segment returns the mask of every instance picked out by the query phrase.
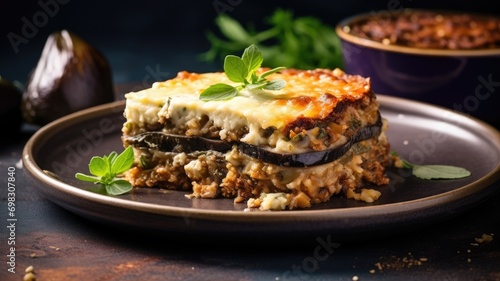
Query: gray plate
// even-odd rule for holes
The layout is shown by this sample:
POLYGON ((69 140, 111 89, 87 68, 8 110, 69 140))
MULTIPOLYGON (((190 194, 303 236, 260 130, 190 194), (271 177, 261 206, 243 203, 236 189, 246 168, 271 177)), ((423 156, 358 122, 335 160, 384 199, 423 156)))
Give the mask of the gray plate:
POLYGON ((471 170, 472 176, 463 179, 447 180, 421 180, 410 175, 407 171, 391 168, 388 173, 391 180, 390 184, 378 189, 383 193, 379 200, 371 204, 338 197, 332 198, 330 202, 305 210, 277 211, 245 211, 245 204, 234 204, 232 199, 188 199, 185 192, 143 188, 134 190, 129 194, 113 197, 89 191, 94 185, 76 180, 74 176, 76 172, 88 173, 88 164, 91 156, 108 154, 113 150, 119 152, 123 149, 120 139, 124 105, 121 101, 92 108, 66 116, 47 125, 36 132, 27 143, 22 154, 25 170, 41 193, 60 206, 81 216, 104 223, 142 231, 213 235, 319 235, 324 233, 353 236, 357 234, 395 232, 448 218, 477 204, 500 188, 500 132, 482 122, 435 106, 387 96, 378 95, 382 116, 389 121, 388 135, 392 150, 397 151, 402 157, 415 163, 456 165, 471 170), (57 178, 47 175, 43 170, 48 170, 56 174, 57 178))

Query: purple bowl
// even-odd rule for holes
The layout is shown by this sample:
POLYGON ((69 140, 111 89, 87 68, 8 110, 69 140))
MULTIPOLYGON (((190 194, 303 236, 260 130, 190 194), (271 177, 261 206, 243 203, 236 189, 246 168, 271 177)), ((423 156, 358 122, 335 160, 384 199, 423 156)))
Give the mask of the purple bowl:
MULTIPOLYGON (((344 64, 344 68, 347 73, 370 77, 373 91, 377 93, 402 97, 434 104, 459 111, 480 119, 500 128, 500 48, 465 50, 435 49, 416 48, 394 45, 388 45, 372 40, 362 38, 349 33, 351 26, 356 23, 374 15, 374 13, 366 13, 347 18, 340 22, 336 27, 336 31, 341 41, 344 64)), ((407 13, 415 10, 400 11, 407 13)))

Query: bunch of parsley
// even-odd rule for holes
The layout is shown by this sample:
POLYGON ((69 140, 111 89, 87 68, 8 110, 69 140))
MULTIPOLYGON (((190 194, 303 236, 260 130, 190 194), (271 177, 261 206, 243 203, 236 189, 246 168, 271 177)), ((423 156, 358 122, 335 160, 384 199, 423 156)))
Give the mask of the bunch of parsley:
POLYGON ((290 68, 306 69, 323 68, 342 68, 342 57, 340 41, 333 27, 325 24, 315 17, 295 17, 291 11, 278 9, 267 19, 268 29, 257 31, 249 26, 245 27, 233 18, 222 13, 214 20, 223 38, 219 37, 213 32, 208 32, 207 37, 211 44, 210 49, 201 55, 202 59, 213 62, 226 56, 243 50, 249 45, 254 44, 260 49, 268 67, 275 67, 282 66, 290 68))

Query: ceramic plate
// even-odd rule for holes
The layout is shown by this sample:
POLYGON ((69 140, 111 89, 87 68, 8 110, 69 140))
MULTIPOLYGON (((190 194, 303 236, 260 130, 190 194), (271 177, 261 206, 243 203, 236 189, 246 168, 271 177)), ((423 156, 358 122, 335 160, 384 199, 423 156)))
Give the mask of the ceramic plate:
POLYGON ((471 171, 471 177, 451 180, 422 180, 410 175, 405 171, 392 168, 387 171, 392 183, 379 189, 383 195, 374 203, 365 203, 334 196, 331 201, 306 210, 276 211, 245 211, 246 204, 235 204, 232 199, 188 199, 185 192, 149 188, 135 189, 128 194, 113 197, 92 192, 93 185, 74 179, 75 172, 87 173, 90 157, 123 150, 120 137, 123 118, 124 100, 84 110, 59 119, 38 130, 27 143, 23 152, 23 161, 25 169, 38 190, 50 200, 68 210, 84 217, 104 223, 142 231, 166 232, 184 234, 243 235, 318 235, 324 233, 343 235, 363 234, 380 231, 395 231, 444 219, 464 211, 479 203, 500 188, 500 132, 480 121, 436 106, 378 94, 382 116, 389 121, 388 137, 393 151, 397 152, 405 159, 422 164, 441 164, 461 166, 471 171), (57 176, 50 175, 49 171, 57 176))

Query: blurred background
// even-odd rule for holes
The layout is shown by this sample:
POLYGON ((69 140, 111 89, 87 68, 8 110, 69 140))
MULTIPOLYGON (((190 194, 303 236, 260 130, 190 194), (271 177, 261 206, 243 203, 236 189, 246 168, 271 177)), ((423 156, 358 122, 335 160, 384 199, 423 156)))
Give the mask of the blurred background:
POLYGON ((6 79, 25 82, 30 71, 35 67, 47 38, 51 33, 65 29, 70 30, 100 50, 108 59, 112 69, 114 84, 137 83, 147 87, 155 80, 164 80, 174 76, 178 71, 185 70, 197 72, 219 70, 222 64, 220 60, 202 61, 199 55, 209 50, 211 45, 206 35, 208 31, 219 32, 214 20, 219 14, 223 13, 235 19, 245 26, 253 26, 256 30, 268 27, 266 21, 277 7, 292 11, 295 16, 312 16, 333 27, 342 19, 358 13, 371 12, 402 8, 427 8, 459 10, 487 13, 500 13, 500 9, 490 6, 495 2, 486 0, 466 1, 393 0, 374 1, 358 0, 337 2, 310 0, 306 1, 220 0, 158 1, 151 0, 114 2, 90 0, 40 0, 38 1, 3 1, 0 5, 0 27, 2 36, 0 48, 0 75, 6 79), (25 38, 13 44, 13 34, 25 38), (26 24, 31 24, 36 28, 27 30, 26 24), (23 36, 23 30, 28 33, 30 38, 23 36))

